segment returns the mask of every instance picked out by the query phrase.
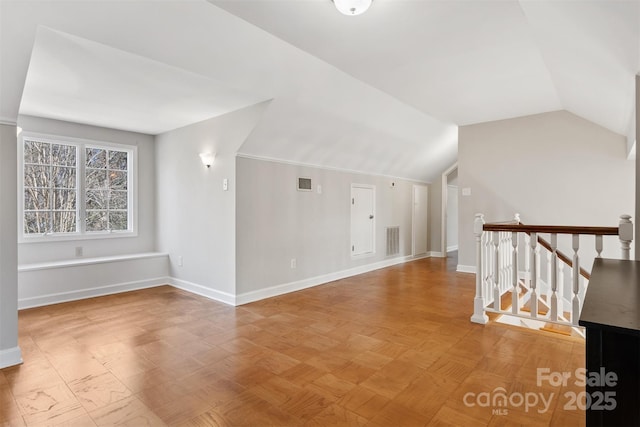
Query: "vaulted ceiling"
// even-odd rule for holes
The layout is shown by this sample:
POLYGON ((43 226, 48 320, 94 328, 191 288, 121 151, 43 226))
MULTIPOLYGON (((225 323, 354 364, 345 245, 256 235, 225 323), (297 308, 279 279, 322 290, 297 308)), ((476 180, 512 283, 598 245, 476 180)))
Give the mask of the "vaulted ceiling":
POLYGON ((570 111, 622 135, 634 135, 634 80, 640 57, 640 4, 635 1, 431 1, 375 0, 368 13, 352 18, 338 14, 330 0, 253 0, 49 1, 37 2, 1 0, 0 9, 0 121, 15 121, 19 113, 155 134, 270 99, 267 109, 240 149, 241 154, 430 181, 456 160, 457 126, 562 109, 570 111))
POLYGON ((214 4, 331 64, 355 77, 440 120, 464 125, 556 110, 565 109, 622 135, 629 133, 634 107, 634 77, 640 68, 640 1, 608 0, 584 1, 541 0, 457 1, 376 0, 365 14, 354 17, 339 15, 329 0, 310 1, 288 0, 208 0, 214 4))

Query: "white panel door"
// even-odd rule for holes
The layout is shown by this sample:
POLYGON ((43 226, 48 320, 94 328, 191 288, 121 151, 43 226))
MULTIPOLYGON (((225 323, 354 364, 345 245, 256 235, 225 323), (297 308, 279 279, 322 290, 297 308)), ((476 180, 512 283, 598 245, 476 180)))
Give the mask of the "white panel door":
POLYGON ((412 216, 413 220, 412 231, 412 252, 414 256, 423 255, 427 254, 428 222, 428 187, 419 185, 413 185, 413 212, 412 216))
POLYGON ((351 226, 352 256, 371 254, 375 252, 375 187, 371 186, 359 185, 353 184, 351 191, 351 226))

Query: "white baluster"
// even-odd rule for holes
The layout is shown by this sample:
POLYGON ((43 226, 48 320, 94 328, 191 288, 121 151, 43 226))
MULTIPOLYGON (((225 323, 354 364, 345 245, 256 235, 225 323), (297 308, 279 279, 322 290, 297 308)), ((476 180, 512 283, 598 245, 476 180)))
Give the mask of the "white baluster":
POLYGON ((494 273, 493 280, 493 292, 494 299, 493 301, 495 311, 500 311, 501 307, 501 299, 499 282, 500 280, 500 275, 499 262, 500 258, 499 247, 499 232, 494 231, 493 234, 494 262, 493 269, 494 273))
POLYGON ((603 249, 603 236, 601 235, 595 235, 595 248, 597 253, 596 257, 599 258, 601 258, 601 253, 603 249))
POLYGON ((507 274, 507 270, 509 267, 509 263, 507 260, 507 256, 510 254, 506 250, 505 234, 508 234, 504 231, 501 231, 500 234, 500 293, 502 296, 502 293, 508 280, 506 276, 507 274))
POLYGON ((566 295, 565 284, 565 277, 564 266, 565 266, 564 262, 558 262, 557 285, 557 289, 559 289, 560 294, 560 298, 558 298, 557 305, 557 309, 560 316, 564 316, 564 304, 563 306, 564 295, 566 295))
MULTIPOLYGON (((535 251, 536 259, 536 269, 535 274, 537 278, 538 278, 536 282, 538 283, 538 281, 541 277, 541 270, 540 253, 541 245, 537 244, 537 242, 536 243, 535 251)), ((537 236, 536 239, 537 240, 537 236)))
POLYGON ((531 289, 530 294, 530 307, 531 317, 537 318, 538 312, 538 298, 536 289, 537 287, 537 272, 539 271, 537 265, 537 260, 538 255, 537 246, 537 233, 531 233, 530 238, 530 249, 529 253, 530 263, 530 285, 531 289))
POLYGON ((518 269, 518 232, 511 232, 512 257, 511 276, 513 289, 512 292, 512 311, 515 315, 519 313, 519 292, 518 269))
POLYGON ((484 216, 481 214, 476 214, 474 222, 474 233, 476 240, 476 295, 474 301, 474 313, 471 318, 471 321, 476 323, 485 324, 488 322, 488 317, 484 312, 485 307, 483 293, 483 280, 482 243, 484 220, 484 216))
POLYGON ((485 255, 484 264, 484 280, 485 292, 483 295, 485 299, 485 306, 492 302, 493 292, 492 293, 493 285, 491 267, 493 264, 492 260, 493 258, 493 253, 491 245, 491 238, 492 234, 487 232, 488 233, 484 233, 484 251, 485 255))
POLYGON ((525 277, 525 281, 529 281, 530 279, 530 257, 528 256, 528 252, 530 245, 530 235, 525 233, 524 235, 525 247, 527 250, 525 258, 525 267, 524 271, 525 277))
POLYGON ((620 215, 619 232, 619 239, 621 243, 621 255, 622 259, 629 260, 630 258, 630 245, 633 239, 633 224, 630 215, 620 215))
POLYGON ((510 280, 511 276, 510 274, 511 262, 510 251, 511 247, 510 242, 510 233, 505 231, 502 234, 502 240, 501 249, 503 265, 502 281, 501 288, 501 293, 503 294, 511 287, 510 280))
MULTIPOLYGON (((546 279, 549 283, 550 285, 550 279, 552 267, 552 262, 553 254, 551 250, 547 250, 546 253, 547 264, 546 279)), ((552 292, 550 286, 547 288, 546 301, 550 301, 551 296, 552 292)))
POLYGON ((578 251, 579 249, 579 235, 576 234, 572 236, 572 247, 574 252, 573 257, 573 272, 572 276, 573 286, 572 311, 572 324, 578 327, 579 314, 580 316, 581 303, 579 295, 580 293, 580 268, 578 251))
POLYGON ((555 234, 551 234, 550 240, 551 252, 551 260, 548 278, 550 282, 551 291, 550 304, 551 302, 550 312, 550 316, 551 321, 558 321, 558 306, 557 283, 557 234, 553 233, 555 234))

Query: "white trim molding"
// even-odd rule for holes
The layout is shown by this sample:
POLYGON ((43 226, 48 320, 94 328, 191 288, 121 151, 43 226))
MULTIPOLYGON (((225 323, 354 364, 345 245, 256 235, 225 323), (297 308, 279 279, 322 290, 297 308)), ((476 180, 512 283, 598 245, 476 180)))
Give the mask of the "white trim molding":
POLYGON ((9 118, 5 116, 0 116, 0 125, 15 126, 17 126, 17 122, 16 119, 9 118))
POLYGON ((234 306, 238 305, 236 296, 229 293, 220 291, 207 287, 187 281, 171 277, 169 280, 169 284, 174 287, 185 291, 211 299, 220 302, 234 306))
MULTIPOLYGON (((430 257, 430 253, 416 256, 411 255, 393 258, 340 271, 244 293, 236 295, 173 277, 166 276, 113 284, 58 293, 43 294, 18 299, 18 309, 25 309, 132 291, 168 285, 198 295, 233 306, 237 306, 301 290, 384 268, 430 257)), ((23 274, 33 271, 87 265, 126 260, 167 256, 162 253, 147 253, 128 256, 108 257, 92 259, 67 261, 44 265, 36 264, 20 266, 23 274)), ((437 255, 443 257, 442 253, 436 252, 437 255)), ((15 362, 15 354, 11 360, 15 362)))
POLYGON ((4 350, 0 350, 0 369, 1 369, 21 364, 23 363, 22 355, 20 347, 17 346, 12 348, 4 350))
POLYGON ((476 272, 476 268, 475 266, 463 265, 458 264, 456 270, 458 272, 466 273, 470 273, 475 274, 476 272))
POLYGON ((109 295, 131 291, 156 287, 170 284, 170 280, 167 276, 149 279, 108 285, 65 292, 41 295, 34 297, 23 298, 18 300, 18 308, 19 310, 44 306, 61 303, 109 295))
POLYGON ((341 172, 345 173, 363 175, 379 177, 391 179, 401 179, 410 182, 420 184, 432 184, 428 182, 405 177, 363 171, 329 166, 325 166, 317 164, 300 162, 264 156, 245 154, 247 153, 236 153, 236 157, 248 159, 295 166, 299 166, 325 170, 341 172))
POLYGON ((271 287, 236 295, 236 305, 241 305, 309 288, 346 278, 380 269, 429 257, 425 255, 420 256, 407 256, 386 260, 349 269, 288 283, 277 285, 271 287))
POLYGON ((443 252, 439 251, 429 251, 427 255, 428 257, 441 258, 445 258, 445 254, 443 252))
POLYGON ((458 245, 454 245, 452 246, 448 246, 447 248, 447 252, 457 251, 459 248, 459 246, 458 245))

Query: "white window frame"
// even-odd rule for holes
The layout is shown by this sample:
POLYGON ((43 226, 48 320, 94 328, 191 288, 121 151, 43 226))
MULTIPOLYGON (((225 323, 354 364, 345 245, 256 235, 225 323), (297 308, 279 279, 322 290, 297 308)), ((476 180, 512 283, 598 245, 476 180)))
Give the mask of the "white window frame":
POLYGON ((138 153, 137 146, 110 142, 45 134, 23 131, 18 139, 18 243, 27 243, 84 240, 92 240, 110 238, 136 237, 138 233, 138 153), (24 139, 39 141, 52 144, 61 144, 75 146, 77 150, 76 163, 76 186, 77 190, 76 204, 77 232, 68 233, 56 233, 26 234, 24 228, 25 207, 24 164, 24 139), (127 197, 128 217, 128 230, 86 231, 86 190, 85 186, 86 178, 86 147, 110 150, 128 151, 127 197))

